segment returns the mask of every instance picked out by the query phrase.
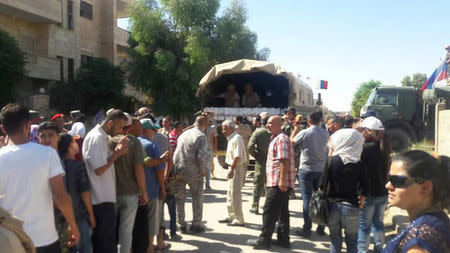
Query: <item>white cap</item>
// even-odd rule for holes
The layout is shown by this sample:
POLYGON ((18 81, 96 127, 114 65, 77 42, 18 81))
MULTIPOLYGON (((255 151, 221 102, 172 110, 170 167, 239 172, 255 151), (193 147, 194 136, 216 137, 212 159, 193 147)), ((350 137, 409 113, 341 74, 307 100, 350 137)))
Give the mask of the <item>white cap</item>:
POLYGON ((262 118, 269 116, 269 113, 267 112, 262 112, 258 115, 262 118))
POLYGON ((127 121, 125 126, 130 126, 132 123, 132 117, 126 112, 124 112, 125 116, 127 117, 127 121))
POLYGON ((372 116, 365 118, 362 122, 360 126, 360 127, 375 130, 384 130, 384 127, 381 121, 375 117, 372 116))

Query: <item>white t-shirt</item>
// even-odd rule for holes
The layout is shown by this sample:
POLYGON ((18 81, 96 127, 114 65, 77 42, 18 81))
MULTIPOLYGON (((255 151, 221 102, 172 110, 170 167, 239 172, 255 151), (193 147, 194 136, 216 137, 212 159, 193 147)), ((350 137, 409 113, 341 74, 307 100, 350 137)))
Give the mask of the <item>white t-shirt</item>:
POLYGON ((0 195, 5 195, 0 200, 0 205, 14 216, 21 218, 24 222, 23 229, 32 240, 36 247, 45 246, 53 243, 59 239, 55 228, 53 206, 52 193, 49 180, 57 175, 64 174, 60 160, 55 150, 49 147, 31 142, 28 143, 14 146, 6 146, 0 149, 0 195))
POLYGON ((83 143, 82 151, 84 160, 87 168, 87 172, 91 185, 92 204, 99 204, 109 202, 116 203, 116 187, 114 163, 100 176, 95 174, 95 169, 96 169, 107 164, 107 159, 111 156, 112 152, 108 136, 98 124, 87 135, 83 143))

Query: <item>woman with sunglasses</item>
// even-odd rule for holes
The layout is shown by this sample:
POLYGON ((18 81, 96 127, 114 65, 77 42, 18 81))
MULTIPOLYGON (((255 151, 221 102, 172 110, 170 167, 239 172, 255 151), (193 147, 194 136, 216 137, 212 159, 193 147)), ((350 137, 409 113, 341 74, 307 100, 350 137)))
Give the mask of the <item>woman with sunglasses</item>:
POLYGON ((423 151, 415 150, 402 153, 393 158, 388 177, 389 182, 385 185, 389 193, 389 203, 400 208, 405 209, 408 213, 411 223, 408 227, 389 242, 383 252, 430 253, 446 253, 450 252, 450 221, 448 215, 442 210, 449 209, 450 205, 450 182, 449 178, 450 158, 443 156, 436 158, 423 151))
MULTIPOLYGON (((330 253, 337 253, 342 251, 342 230, 345 230, 345 241, 348 253, 357 253, 357 244, 359 217, 359 208, 364 206, 364 197, 368 187, 368 178, 364 176, 360 159, 363 148, 364 138, 356 129, 342 129, 335 132, 330 138, 329 144, 330 152, 329 164, 324 173, 328 172, 327 180, 329 184, 328 196, 330 201, 330 215, 328 225, 330 232, 330 238, 331 242, 330 253)), ((326 177, 322 177, 320 186, 326 185, 322 180, 326 177)))
POLYGON ((372 116, 364 119, 359 126, 361 132, 365 139, 361 160, 364 175, 369 179, 370 183, 364 205, 359 212, 358 253, 364 253, 368 252, 370 241, 370 233, 373 232, 374 252, 379 253, 383 251, 385 240, 384 215, 388 197, 388 194, 385 186, 387 182, 387 176, 389 168, 391 149, 389 138, 384 132, 383 122, 372 116))

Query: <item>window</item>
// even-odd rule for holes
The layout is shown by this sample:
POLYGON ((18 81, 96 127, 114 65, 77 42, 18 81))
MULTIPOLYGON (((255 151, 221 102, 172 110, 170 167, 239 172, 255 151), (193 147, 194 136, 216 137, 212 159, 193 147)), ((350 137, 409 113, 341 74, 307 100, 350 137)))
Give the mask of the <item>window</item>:
POLYGON ((62 56, 57 56, 57 58, 60 62, 60 82, 63 82, 64 80, 64 61, 62 56))
POLYGON ((67 11, 67 19, 68 17, 67 27, 69 30, 73 30, 73 2, 72 0, 68 0, 67 11))
POLYGON ((374 100, 374 104, 381 105, 396 105, 397 95, 396 93, 378 93, 375 98, 374 100))
POLYGON ((81 55, 81 65, 83 65, 90 62, 93 58, 93 57, 86 55, 81 55))
POLYGON ((74 79, 74 59, 70 58, 68 58, 68 79, 69 81, 73 81, 74 79))
POLYGON ((81 1, 80 4, 80 16, 83 17, 87 18, 92 20, 93 18, 93 10, 92 5, 84 1, 81 1))

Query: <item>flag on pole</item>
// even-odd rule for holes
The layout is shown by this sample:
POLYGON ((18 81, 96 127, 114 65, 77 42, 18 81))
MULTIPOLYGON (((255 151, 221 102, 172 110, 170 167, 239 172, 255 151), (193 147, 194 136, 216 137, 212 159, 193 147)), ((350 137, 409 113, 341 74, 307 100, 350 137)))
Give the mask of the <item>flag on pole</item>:
POLYGON ((447 78, 448 78, 447 65, 447 58, 445 58, 438 67, 432 74, 424 84, 422 88, 421 87, 422 90, 431 89, 434 87, 435 83, 436 83, 447 78))
POLYGON ((318 89, 327 89, 328 87, 328 81, 322 80, 318 80, 318 89))

